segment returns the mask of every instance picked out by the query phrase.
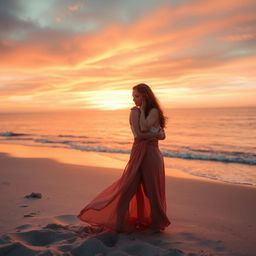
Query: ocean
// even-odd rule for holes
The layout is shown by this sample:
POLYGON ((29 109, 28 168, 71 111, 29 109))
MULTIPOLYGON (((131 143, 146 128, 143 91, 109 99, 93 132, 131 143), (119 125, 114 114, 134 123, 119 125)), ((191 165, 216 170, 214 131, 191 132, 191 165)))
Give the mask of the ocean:
MULTIPOLYGON (((236 184, 244 184, 256 186, 256 107, 232 108, 165 109, 165 114, 168 118, 166 130, 166 139, 159 142, 160 149, 165 159, 165 167, 174 168, 193 175, 236 184)), ((129 109, 116 111, 79 110, 17 113, 0 113, 0 153, 2 144, 19 144, 34 147, 57 147, 70 148, 81 151, 108 152, 114 158, 126 161, 131 149, 133 138, 129 124, 129 109)))

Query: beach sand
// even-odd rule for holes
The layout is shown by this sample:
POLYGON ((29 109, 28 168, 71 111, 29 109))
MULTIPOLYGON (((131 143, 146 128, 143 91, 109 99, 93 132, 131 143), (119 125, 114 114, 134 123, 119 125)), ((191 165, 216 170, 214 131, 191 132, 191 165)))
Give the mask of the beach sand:
POLYGON ((103 154, 80 152, 64 149, 40 148, 0 144, 0 156, 0 256, 5 255, 23 256, 28 255, 64 255, 68 256, 77 255, 163 255, 167 256, 186 255, 209 255, 229 255, 236 256, 241 255, 256 256, 256 188, 244 185, 236 185, 195 177, 181 173, 176 170, 169 170, 166 179, 167 212, 172 224, 161 233, 153 233, 149 230, 128 235, 96 230, 92 233, 85 223, 75 217, 85 205, 102 190, 120 177, 125 164, 121 161, 111 159, 103 154), (32 193, 41 193, 43 198, 27 198, 23 197, 32 193))

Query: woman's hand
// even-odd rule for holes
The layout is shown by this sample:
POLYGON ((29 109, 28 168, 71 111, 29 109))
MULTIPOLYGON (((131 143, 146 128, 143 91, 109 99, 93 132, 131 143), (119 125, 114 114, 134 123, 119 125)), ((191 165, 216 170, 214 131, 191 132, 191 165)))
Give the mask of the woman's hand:
POLYGON ((142 103, 140 109, 143 111, 145 111, 146 107, 146 102, 143 98, 142 100, 142 103))
POLYGON ((165 137, 165 133, 164 129, 161 128, 157 134, 157 139, 162 140, 164 140, 166 136, 165 137))

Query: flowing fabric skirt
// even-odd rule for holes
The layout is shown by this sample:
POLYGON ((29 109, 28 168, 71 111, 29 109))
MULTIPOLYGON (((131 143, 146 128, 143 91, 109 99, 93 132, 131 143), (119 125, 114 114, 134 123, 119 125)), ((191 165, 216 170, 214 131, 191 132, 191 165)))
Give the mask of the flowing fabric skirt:
POLYGON ((81 220, 93 225, 98 225, 119 232, 133 232, 137 230, 142 230, 148 228, 159 230, 164 230, 170 223, 166 213, 165 180, 165 174, 163 157, 159 149, 157 140, 147 140, 135 139, 134 141, 129 160, 121 177, 115 182, 100 193, 88 204, 83 208, 77 217, 81 220))

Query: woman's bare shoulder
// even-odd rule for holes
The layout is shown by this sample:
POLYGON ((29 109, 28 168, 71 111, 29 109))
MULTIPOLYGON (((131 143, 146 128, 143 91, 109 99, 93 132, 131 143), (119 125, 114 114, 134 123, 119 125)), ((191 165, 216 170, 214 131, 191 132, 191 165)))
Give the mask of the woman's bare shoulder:
POLYGON ((133 107, 129 110, 131 110, 131 113, 140 113, 140 109, 136 107, 133 107))
POLYGON ((140 115, 140 110, 136 107, 132 107, 130 110, 130 117, 135 117, 136 115, 136 117, 140 115))

